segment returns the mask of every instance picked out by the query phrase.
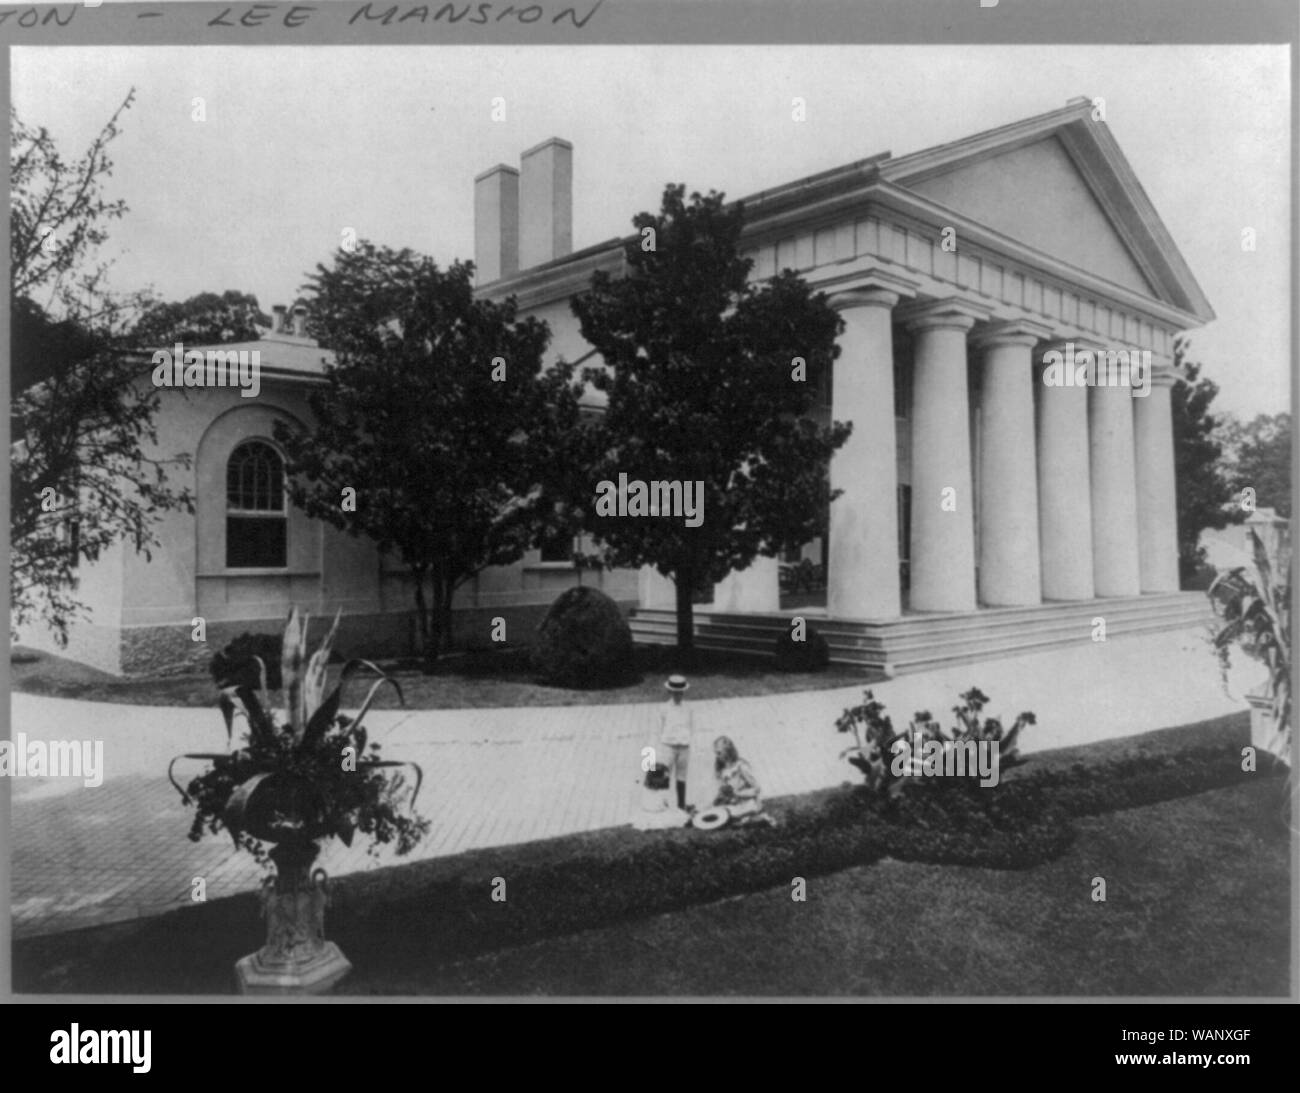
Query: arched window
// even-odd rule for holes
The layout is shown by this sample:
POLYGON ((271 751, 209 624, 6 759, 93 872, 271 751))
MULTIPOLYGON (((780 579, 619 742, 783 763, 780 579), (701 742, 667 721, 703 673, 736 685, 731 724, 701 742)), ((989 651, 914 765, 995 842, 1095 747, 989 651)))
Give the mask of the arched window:
POLYGON ((287 520, 283 461, 275 448, 265 441, 251 440, 238 445, 229 458, 227 469, 226 565, 230 568, 284 568, 287 564, 287 520))

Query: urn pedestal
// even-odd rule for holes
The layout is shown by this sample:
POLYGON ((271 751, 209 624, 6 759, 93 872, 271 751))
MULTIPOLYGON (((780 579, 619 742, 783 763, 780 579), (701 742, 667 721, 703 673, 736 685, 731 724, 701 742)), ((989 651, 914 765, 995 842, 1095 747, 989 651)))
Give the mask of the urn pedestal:
POLYGON ((324 939, 324 913, 327 902, 327 879, 324 869, 310 870, 319 850, 314 843, 279 845, 269 853, 277 873, 265 879, 260 893, 263 915, 267 922, 267 942, 260 950, 238 960, 235 971, 239 993, 248 995, 326 994, 351 971, 352 966, 335 944, 324 939))

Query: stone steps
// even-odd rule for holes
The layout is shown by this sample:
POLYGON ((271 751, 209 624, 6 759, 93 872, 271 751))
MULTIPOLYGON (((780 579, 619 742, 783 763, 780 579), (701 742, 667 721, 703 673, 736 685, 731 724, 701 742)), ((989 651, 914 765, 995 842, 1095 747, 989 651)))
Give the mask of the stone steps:
MULTIPOLYGON (((778 633, 789 629, 793 617, 802 617, 827 639, 834 663, 854 665, 890 675, 1092 641, 1095 618, 1105 619, 1106 638, 1191 628, 1211 620, 1209 605, 1203 593, 1190 592, 1007 608, 995 608, 960 614, 913 614, 887 621, 828 619, 796 610, 777 614, 734 614, 695 609, 696 647, 762 657, 771 657, 778 633)), ((636 609, 629 620, 637 643, 671 645, 676 643, 676 614, 670 610, 636 609)))

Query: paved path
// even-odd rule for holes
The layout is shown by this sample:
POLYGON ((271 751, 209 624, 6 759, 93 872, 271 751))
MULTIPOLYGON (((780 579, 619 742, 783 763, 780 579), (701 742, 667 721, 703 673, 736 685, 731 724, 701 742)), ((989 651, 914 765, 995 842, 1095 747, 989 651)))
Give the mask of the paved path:
MULTIPOLYGON (((226 750, 224 726, 217 710, 121 706, 14 694, 11 729, 33 739, 103 740, 104 784, 90 789, 76 779, 12 778, 12 934, 21 937, 156 914, 190 902, 193 878, 204 877, 209 900, 253 889, 262 871, 223 834, 192 843, 186 837, 192 815, 165 778, 166 764, 176 753, 226 750)), ((367 722, 385 757, 415 760, 426 773, 418 810, 433 822, 430 835, 406 860, 331 843, 320 863, 332 874, 626 824, 639 804, 640 748, 650 741, 658 704, 370 713, 367 722)), ((1202 720, 1245 707, 1225 694, 1200 631, 1125 638, 909 676, 873 686, 900 726, 916 709, 947 710, 972 683, 991 697, 989 713, 1011 719, 1021 710, 1035 710, 1039 724, 1023 736, 1025 752, 1060 747, 1202 720)), ((767 797, 799 793, 857 778, 837 756, 849 740, 832 729, 835 718, 862 690, 855 688, 697 702, 691 785, 695 800, 711 793, 711 740, 729 734, 756 770, 767 797)))

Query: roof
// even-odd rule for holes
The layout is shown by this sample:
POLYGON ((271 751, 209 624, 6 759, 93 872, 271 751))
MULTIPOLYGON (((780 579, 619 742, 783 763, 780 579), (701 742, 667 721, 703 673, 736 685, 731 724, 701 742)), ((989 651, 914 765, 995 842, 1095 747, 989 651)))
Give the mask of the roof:
MULTIPOLYGON (((300 381, 323 379, 327 368, 335 363, 336 355, 332 350, 322 347, 315 339, 268 331, 258 340, 208 345, 190 345, 186 349, 205 353, 209 351, 226 353, 246 351, 259 353, 258 361, 264 378, 274 378, 277 374, 300 381)), ((585 407, 603 407, 608 399, 603 393, 587 388, 579 402, 585 407)), ((599 358, 592 349, 573 363, 578 366, 599 364, 599 358)))
POLYGON ((335 357, 333 351, 321 347, 314 339, 282 333, 275 333, 268 330, 258 340, 212 345, 190 345, 185 348, 205 352, 209 350, 226 352, 255 351, 259 353, 260 365, 264 373, 319 377, 325 374, 326 367, 334 362, 335 357))
MULTIPOLYGON (((1151 309, 1182 326, 1198 325, 1214 318, 1213 309, 1105 122, 1094 117, 1093 99, 1076 96, 1062 108, 896 158, 884 152, 753 194, 730 203, 746 208, 745 237, 752 242, 798 230, 798 225, 875 203, 907 218, 936 225, 959 224, 966 236, 1036 267, 1076 269, 1079 282, 1128 300, 1148 300, 1151 309), (1064 170, 1083 192, 1077 201, 1088 204, 1096 223, 1087 224, 1113 236, 1113 260, 1107 269, 1071 266, 1072 251, 1020 215, 1022 198, 1062 179, 1064 170), (982 207, 970 204, 966 182, 990 159, 1014 156, 1034 147, 1052 151, 1032 162, 1050 168, 1051 179, 1030 174, 999 183, 982 207)), ((545 278, 556 288, 585 287, 592 269, 618 269, 623 247, 637 237, 632 234, 582 250, 478 288, 490 296, 518 293, 522 299, 545 278)))

